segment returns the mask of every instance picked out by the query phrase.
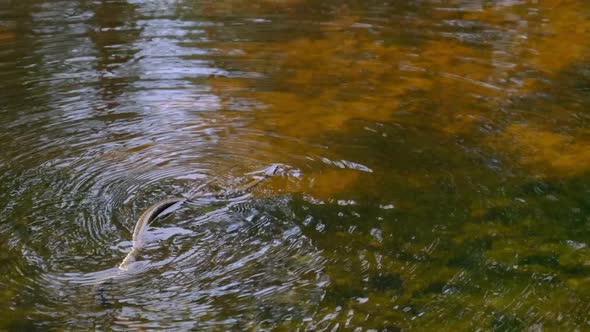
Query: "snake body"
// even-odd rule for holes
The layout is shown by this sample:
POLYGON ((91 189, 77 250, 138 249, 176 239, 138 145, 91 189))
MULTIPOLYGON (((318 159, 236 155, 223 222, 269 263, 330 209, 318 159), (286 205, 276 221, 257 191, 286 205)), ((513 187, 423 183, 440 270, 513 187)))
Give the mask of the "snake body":
POLYGON ((163 214, 161 213, 173 205, 181 202, 185 200, 185 198, 167 198, 156 203, 151 206, 139 217, 132 234, 132 241, 133 245, 131 250, 119 265, 120 270, 127 270, 128 264, 134 262, 143 245, 143 235, 151 222, 163 214))
POLYGON ((151 222, 158 218, 171 213, 174 205, 179 206, 185 202, 201 197, 231 197, 242 194, 253 188, 270 176, 276 173, 278 166, 273 166, 265 171, 261 177, 252 181, 241 187, 231 191, 222 191, 214 193, 204 193, 199 190, 210 182, 208 182, 198 188, 194 194, 187 198, 183 197, 173 197, 164 199, 150 206, 138 219, 132 234, 132 249, 119 265, 119 269, 127 271, 129 264, 135 261, 143 245, 143 236, 151 222))

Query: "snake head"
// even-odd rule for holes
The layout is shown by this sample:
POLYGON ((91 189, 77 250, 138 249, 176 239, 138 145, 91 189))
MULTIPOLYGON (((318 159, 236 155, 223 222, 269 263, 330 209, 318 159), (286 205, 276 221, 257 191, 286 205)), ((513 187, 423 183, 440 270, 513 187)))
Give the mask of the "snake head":
POLYGON ((255 175, 267 177, 271 176, 280 175, 284 175, 287 170, 291 169, 291 167, 287 165, 279 163, 275 163, 268 167, 255 171, 247 173, 244 174, 249 175, 255 175))
POLYGON ((268 167, 262 171, 265 176, 284 175, 287 170, 291 169, 291 167, 287 165, 279 163, 275 163, 268 167))

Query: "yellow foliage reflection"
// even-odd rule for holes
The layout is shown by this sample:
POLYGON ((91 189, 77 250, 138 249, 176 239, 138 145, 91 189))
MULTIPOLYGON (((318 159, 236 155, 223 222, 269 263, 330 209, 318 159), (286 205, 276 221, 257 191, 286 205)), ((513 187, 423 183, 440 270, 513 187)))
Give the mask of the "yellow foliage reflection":
POLYGON ((0 27, 0 45, 3 44, 13 43, 16 39, 16 35, 11 31, 8 29, 1 26, 0 27))
MULTIPOLYGON (((403 17, 403 26, 384 21, 374 25, 367 23, 362 11, 342 10, 329 21, 315 26, 316 34, 265 42, 240 41, 216 45, 215 52, 220 52, 232 66, 260 76, 209 79, 209 84, 224 109, 248 109, 252 111, 248 130, 275 134, 288 139, 273 141, 273 151, 281 151, 281 155, 299 154, 301 146, 289 139, 310 142, 327 135, 348 135, 362 123, 397 122, 399 114, 416 113, 410 120, 450 136, 470 136, 480 134, 482 128, 494 128, 495 132, 504 132, 499 140, 484 138, 479 144, 518 155, 522 164, 535 173, 551 170, 562 177, 580 174, 588 169, 585 150, 588 144, 578 142, 556 129, 540 131, 529 129, 548 126, 547 120, 531 117, 526 127, 520 128, 505 125, 513 122, 510 113, 497 111, 511 106, 512 98, 533 97, 547 89, 547 82, 558 84, 558 75, 571 66, 585 60, 590 52, 590 22, 584 14, 589 5, 580 1, 541 0, 537 3, 520 3, 462 8, 460 4, 450 6, 447 12, 443 7, 423 4, 433 12, 430 17, 403 17), (396 38, 413 29, 421 31, 413 41, 400 42, 396 38), (517 133, 520 129, 526 129, 527 133, 517 133)), ((269 8, 295 2, 269 0, 248 8, 264 13, 269 8)), ((243 139, 266 140, 249 132, 243 139)), ((567 112, 559 112, 552 116, 565 117, 567 112)), ((270 152, 265 159, 274 160, 270 152)), ((305 151, 314 154, 318 151, 305 151)))
POLYGON ((581 141, 577 141, 571 137, 544 130, 532 128, 524 125, 510 125, 500 139, 499 148, 515 153, 523 164, 530 166, 535 170, 543 172, 547 175, 564 175, 569 176, 580 175, 590 171, 590 142, 581 141))

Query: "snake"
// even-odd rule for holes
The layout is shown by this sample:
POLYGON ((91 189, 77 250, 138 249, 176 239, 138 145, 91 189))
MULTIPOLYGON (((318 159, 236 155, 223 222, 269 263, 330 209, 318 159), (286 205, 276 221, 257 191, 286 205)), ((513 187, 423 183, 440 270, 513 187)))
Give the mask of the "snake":
MULTIPOLYGON (((199 198, 208 197, 223 197, 227 198, 242 194, 252 189, 269 177, 276 174, 280 168, 281 164, 275 164, 261 172, 263 175, 236 189, 229 191, 221 191, 209 193, 204 193, 200 190, 213 181, 212 180, 203 184, 194 190, 194 193, 189 195, 189 197, 171 197, 160 200, 149 207, 141 214, 136 223, 132 235, 132 248, 119 265, 119 270, 127 271, 131 263, 135 262, 144 244, 143 238, 146 231, 150 224, 155 220, 171 213, 186 202, 199 198)), ((248 173, 250 174, 261 173, 259 172, 248 173)))

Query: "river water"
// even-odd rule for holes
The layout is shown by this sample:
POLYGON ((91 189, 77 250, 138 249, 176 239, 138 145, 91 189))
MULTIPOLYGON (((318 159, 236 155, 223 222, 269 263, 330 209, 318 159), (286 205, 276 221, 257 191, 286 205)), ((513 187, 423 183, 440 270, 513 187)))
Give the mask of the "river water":
POLYGON ((225 0, 63 0, 0 0, 0 330, 107 330, 454 331, 589 330, 590 324, 590 5, 586 0, 409 0, 405 1, 225 0), (116 268, 131 248, 131 233, 139 215, 150 205, 168 196, 180 196, 207 182, 206 191, 231 190, 253 179, 251 173, 279 163, 283 170, 244 195, 197 201, 154 223, 146 234, 146 244, 133 268, 125 272, 116 268))

